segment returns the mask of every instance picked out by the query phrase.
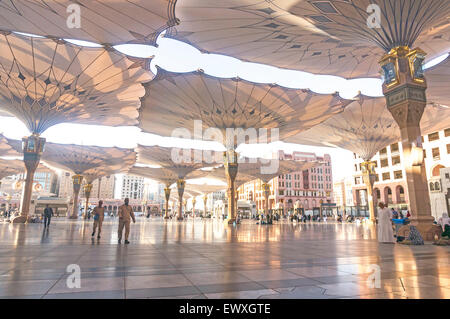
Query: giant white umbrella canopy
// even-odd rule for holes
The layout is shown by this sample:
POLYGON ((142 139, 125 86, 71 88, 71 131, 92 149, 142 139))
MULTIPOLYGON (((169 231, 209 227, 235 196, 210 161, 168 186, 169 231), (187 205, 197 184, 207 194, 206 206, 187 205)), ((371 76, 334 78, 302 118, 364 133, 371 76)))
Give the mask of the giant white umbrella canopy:
POLYGON ((44 38, 36 38, 9 33, 0 33, 0 109, 20 119, 33 134, 40 134, 53 125, 64 122, 115 126, 136 124, 140 104, 139 97, 145 93, 141 83, 152 80, 153 74, 141 67, 140 63, 131 61, 124 55, 110 49, 77 46, 60 40, 44 38))
MULTIPOLYGON (((78 196, 82 183, 84 177, 88 186, 91 185, 94 180, 100 177, 107 176, 118 173, 127 172, 134 164, 136 160, 136 153, 131 149, 125 149, 113 147, 85 146, 48 143, 41 160, 48 166, 70 172, 74 174, 73 179, 74 192, 73 199, 74 201, 72 213, 70 219, 76 219, 78 214, 78 196)), ((90 188, 86 194, 88 204, 90 192, 90 188)))
POLYGON ((89 41, 104 44, 137 43, 145 43, 155 45, 157 37, 162 31, 178 22, 175 16, 175 6, 176 0, 136 0, 132 1, 124 0, 103 1, 81 0, 76 1, 62 0, 45 0, 41 1, 35 0, 9 0, 0 2, 0 30, 18 31, 28 33, 89 41))
POLYGON ((342 112, 351 101, 343 99, 337 94, 318 94, 308 90, 295 90, 276 85, 252 83, 238 78, 231 79, 210 77, 201 71, 181 74, 169 72, 159 69, 156 78, 152 81, 145 84, 146 94, 141 100, 142 104, 140 111, 139 126, 144 131, 160 135, 199 139, 213 139, 227 148, 225 163, 229 194, 229 223, 233 223, 235 216, 234 196, 235 187, 233 186, 236 175, 235 150, 240 143, 263 143, 271 142, 282 140, 295 135, 324 121, 333 115, 342 112))
MULTIPOLYGON (((318 146, 327 146, 347 149, 357 154, 365 161, 370 161, 378 151, 392 143, 400 141, 401 137, 399 127, 386 106, 386 101, 384 97, 377 98, 369 97, 360 94, 343 112, 318 125, 291 138, 287 138, 287 142, 318 146)), ((450 58, 447 58, 444 62, 425 72, 428 84, 427 95, 428 103, 420 122, 421 131, 424 135, 447 128, 450 115, 450 93, 448 89, 450 76, 450 58)))
MULTIPOLYGON (((140 176, 158 181, 165 185, 165 219, 169 218, 168 213, 168 209, 169 199, 171 192, 170 186, 175 183, 180 179, 180 174, 175 170, 171 168, 161 167, 151 167, 133 166, 128 173, 128 174, 140 176)), ((194 170, 181 177, 186 179, 195 178, 200 178, 206 176, 207 172, 202 170, 194 170)), ((145 162, 145 157, 143 159, 145 162)))
MULTIPOLYGON (((149 146, 139 145, 136 149, 138 156, 138 164, 157 165, 163 167, 166 171, 171 172, 169 176, 177 177, 176 181, 180 205, 179 204, 178 220, 182 220, 182 200, 185 187, 185 181, 187 177, 194 178, 199 178, 207 175, 208 171, 199 169, 212 165, 205 162, 202 156, 199 160, 195 155, 195 152, 200 150, 156 146, 149 146)), ((168 196, 166 190, 166 196, 168 196)), ((169 216, 165 216, 166 219, 169 216)))
MULTIPOLYGON (((386 102, 384 98, 372 98, 361 95, 357 97, 357 101, 348 106, 345 111, 309 130, 301 133, 295 138, 295 142, 310 145, 335 147, 347 149, 359 155, 363 160, 362 168, 363 178, 368 190, 368 194, 370 214, 371 219, 375 220, 375 209, 372 192, 374 183, 376 179, 375 166, 370 162, 374 155, 383 148, 393 143, 401 140, 401 136, 399 128, 396 122, 386 107, 386 102)), ((450 116, 450 110, 443 107, 430 105, 426 107, 420 123, 422 133, 425 134, 441 130, 448 127, 448 119, 450 116)))
POLYGON ((166 36, 189 42, 202 49, 212 53, 220 53, 244 60, 315 73, 339 75, 348 78, 352 78, 364 76, 377 77, 379 72, 378 62, 383 53, 397 46, 418 46, 427 52, 430 59, 438 56, 449 49, 450 33, 450 25, 447 18, 450 13, 450 2, 446 0, 339 0, 317 1, 283 0, 264 1, 258 0, 223 0, 219 1, 199 0, 178 0, 176 7, 177 16, 180 20, 180 24, 167 30, 166 36), (373 19, 368 12, 370 3, 380 6, 380 28, 369 28, 368 21, 373 19))
POLYGON ((20 157, 24 154, 20 151, 21 142, 10 139, 6 137, 2 134, 0 132, 0 157, 20 157))
MULTIPOLYGON (((210 178, 218 180, 226 183, 227 181, 224 165, 216 168, 211 171, 209 171, 207 177, 210 178)), ((242 185, 256 178, 252 176, 247 174, 243 171, 238 169, 238 173, 235 180, 234 185, 235 183, 235 188, 237 189, 242 185)))
MULTIPOLYGON (((201 72, 183 73, 173 73, 158 69, 158 74, 154 80, 145 84, 146 95, 141 99, 142 103, 139 119, 139 127, 147 132, 171 137, 177 129, 181 128, 190 132, 194 136, 195 121, 202 121, 202 129, 217 128, 225 138, 227 129, 279 129, 279 135, 281 139, 294 135, 324 121, 333 115, 341 112, 351 101, 343 99, 337 94, 318 94, 308 90, 296 90, 274 85, 252 83, 241 79, 231 79, 217 78, 206 75, 201 72)), ((226 145, 225 140, 220 143, 226 145)))
POLYGON ((24 192, 21 204, 21 216, 13 222, 24 222, 28 219, 31 197, 33 176, 46 140, 38 136, 48 128, 59 123, 68 122, 114 126, 135 124, 140 104, 139 97, 145 93, 141 83, 152 80, 153 74, 142 67, 142 61, 131 61, 126 56, 108 48, 96 48, 73 45, 59 39, 39 38, 0 31, 0 110, 16 117, 24 123, 33 135, 24 139, 24 159, 27 170, 24 192))
POLYGON ((23 172, 24 170, 24 165, 22 161, 18 160, 9 160, 1 159, 0 157, 0 186, 1 184, 1 180, 6 177, 19 174, 23 172))
MULTIPOLYGON (((450 93, 449 89, 450 85, 450 54, 445 60, 431 68, 425 71, 425 75, 427 78, 428 87, 427 92, 427 99, 429 104, 436 105, 441 105, 445 107, 450 108, 450 93)), ((445 117, 440 120, 445 121, 445 117)))

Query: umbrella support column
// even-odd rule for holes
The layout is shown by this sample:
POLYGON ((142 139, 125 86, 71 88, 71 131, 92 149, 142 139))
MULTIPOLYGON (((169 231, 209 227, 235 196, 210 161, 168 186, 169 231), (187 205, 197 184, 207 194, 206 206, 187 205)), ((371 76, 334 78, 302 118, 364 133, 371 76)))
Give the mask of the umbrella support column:
POLYGON ((205 195, 203 196, 204 210, 204 217, 207 217, 207 196, 205 195))
POLYGON ((374 162, 366 161, 361 164, 361 166, 363 177, 364 182, 367 188, 368 201, 370 221, 374 223, 376 219, 375 214, 376 210, 375 203, 373 196, 373 187, 376 179, 375 164, 374 162))
POLYGON ((227 191, 228 201, 228 216, 224 223, 231 224, 236 223, 236 217, 235 194, 235 181, 237 174, 238 170, 237 153, 233 150, 229 150, 224 153, 224 164, 228 187, 227 191))
POLYGON ((165 198, 165 208, 164 219, 169 219, 169 212, 168 214, 169 206, 169 202, 171 190, 169 186, 166 186, 166 188, 164 188, 165 198))
MULTIPOLYGON (((439 235, 438 226, 432 224, 434 220, 431 214, 431 209, 424 163, 420 122, 427 103, 426 96, 427 85, 422 68, 426 53, 418 49, 412 50, 408 47, 398 47, 393 49, 380 61, 384 74, 383 92, 386 98, 387 107, 400 128, 403 150, 403 156, 411 216, 411 224, 417 227, 424 240, 434 240, 435 235, 439 235)), ((399 231, 399 235, 405 235, 410 231, 408 226, 399 231)))
POLYGON ((262 182, 262 188, 264 196, 264 212, 268 222, 272 222, 272 215, 273 214, 269 213, 269 200, 270 190, 270 186, 268 183, 264 182, 263 184, 262 182))
POLYGON ((69 219, 78 219, 78 206, 79 194, 81 187, 81 185, 83 180, 83 176, 77 174, 72 177, 73 181, 73 201, 72 212, 70 216, 69 215, 69 219))
POLYGON ((25 182, 22 195, 20 209, 20 215, 16 217, 12 220, 12 223, 26 223, 30 217, 30 210, 34 178, 34 174, 39 164, 41 155, 43 151, 46 139, 40 138, 38 134, 34 134, 30 136, 22 139, 23 143, 24 160, 26 172, 25 182))
POLYGON ((179 199, 179 203, 177 220, 180 221, 184 220, 183 215, 183 197, 185 186, 185 182, 183 179, 179 179, 178 181, 177 179, 177 187, 179 199))
POLYGON ((90 197, 93 186, 93 184, 89 183, 91 184, 88 184, 84 185, 83 190, 84 188, 85 200, 86 198, 84 213, 84 219, 86 219, 88 218, 88 214, 89 202, 90 197))

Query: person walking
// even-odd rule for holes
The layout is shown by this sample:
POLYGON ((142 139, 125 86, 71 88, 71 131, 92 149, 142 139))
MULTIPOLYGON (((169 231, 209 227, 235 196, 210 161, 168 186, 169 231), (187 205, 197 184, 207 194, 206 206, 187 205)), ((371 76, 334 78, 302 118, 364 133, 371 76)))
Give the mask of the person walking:
POLYGON ((101 199, 98 203, 98 206, 95 207, 93 211, 93 217, 94 221, 92 237, 96 236, 95 235, 96 229, 98 228, 97 240, 98 239, 102 238, 101 237, 102 224, 104 219, 104 215, 105 209, 103 206, 103 202, 101 199))
POLYGON ((49 227, 51 219, 52 215, 53 217, 53 212, 52 208, 49 207, 49 204, 46 204, 46 208, 44 210, 44 228, 45 228, 49 227))
POLYGON ((128 236, 129 238, 131 218, 132 219, 134 224, 135 222, 135 216, 134 214, 131 206, 129 206, 129 198, 125 198, 124 203, 124 205, 120 206, 118 210, 119 219, 118 234, 118 242, 120 245, 122 237, 123 229, 125 226, 125 239, 124 243, 129 245, 128 236))
POLYGON ((394 238, 391 217, 392 219, 392 214, 388 208, 386 207, 384 203, 380 202, 379 204, 378 215, 378 241, 381 243, 395 243, 395 239, 394 238))

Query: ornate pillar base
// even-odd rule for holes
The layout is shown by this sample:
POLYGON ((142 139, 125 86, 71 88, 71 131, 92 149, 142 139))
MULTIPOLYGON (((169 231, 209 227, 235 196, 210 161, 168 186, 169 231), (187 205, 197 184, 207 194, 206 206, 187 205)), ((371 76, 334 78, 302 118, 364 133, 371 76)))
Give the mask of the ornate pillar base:
MULTIPOLYGON (((437 225, 430 223, 423 223, 414 225, 414 224, 415 223, 411 222, 412 226, 413 224, 419 232, 424 240, 425 241, 433 241, 440 238, 442 233, 442 228, 438 225, 437 225)), ((398 236, 402 236, 406 238, 408 237, 410 230, 410 229, 409 225, 405 225, 400 228, 398 232, 398 236)))
POLYGON ((237 222, 236 218, 228 218, 224 220, 224 224, 229 225, 233 225, 231 224, 237 223, 237 222))
POLYGON ((29 222, 30 218, 29 216, 24 216, 20 215, 15 217, 11 220, 11 223, 16 224, 23 224, 29 222))

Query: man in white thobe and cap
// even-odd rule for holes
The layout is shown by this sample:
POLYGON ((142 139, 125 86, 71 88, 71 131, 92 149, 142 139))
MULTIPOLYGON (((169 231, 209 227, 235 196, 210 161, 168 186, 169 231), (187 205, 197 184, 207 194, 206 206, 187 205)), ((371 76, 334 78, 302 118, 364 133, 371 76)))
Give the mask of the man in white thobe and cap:
POLYGON ((378 215, 378 241, 381 243, 395 243, 391 219, 391 213, 389 209, 383 204, 385 203, 380 202, 379 204, 378 215))

